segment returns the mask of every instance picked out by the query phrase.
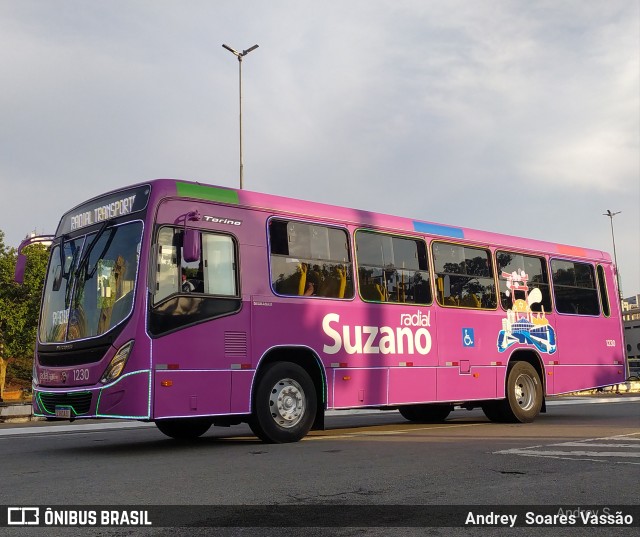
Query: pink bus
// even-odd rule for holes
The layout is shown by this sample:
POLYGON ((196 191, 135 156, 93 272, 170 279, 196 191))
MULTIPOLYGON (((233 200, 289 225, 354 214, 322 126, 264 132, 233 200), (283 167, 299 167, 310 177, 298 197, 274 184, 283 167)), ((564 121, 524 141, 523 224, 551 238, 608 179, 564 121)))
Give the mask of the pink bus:
MULTIPOLYGON (((54 236, 43 295, 34 368, 34 414, 54 419, 121 418, 154 422, 165 435, 180 439, 197 438, 211 427, 247 422, 263 442, 297 442, 312 428, 323 428, 326 409, 395 408, 409 421, 443 422, 454 407, 481 407, 490 421, 531 422, 545 407, 545 396, 619 383, 625 379, 624 348, 614 265, 604 252, 184 181, 161 179, 111 192, 81 204, 64 215, 54 236)), ((16 280, 24 269, 23 259, 19 259, 16 280)))

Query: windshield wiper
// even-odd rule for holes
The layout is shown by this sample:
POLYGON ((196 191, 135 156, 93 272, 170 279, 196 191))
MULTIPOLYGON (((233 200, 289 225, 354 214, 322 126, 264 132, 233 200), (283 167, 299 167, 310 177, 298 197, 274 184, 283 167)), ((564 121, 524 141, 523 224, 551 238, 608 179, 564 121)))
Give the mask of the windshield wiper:
POLYGON ((112 222, 111 220, 106 220, 102 225, 89 245, 82 255, 82 256, 78 264, 78 267, 75 272, 75 277, 78 278, 81 272, 85 267, 88 263, 89 257, 92 251, 96 244, 107 228, 112 222))
MULTIPOLYGON (((114 238, 116 233, 116 227, 111 227, 109 236, 105 242, 105 245, 102 250, 97 259, 99 260, 103 258, 105 254, 109 249, 114 238)), ((93 267, 92 271, 89 274, 88 269, 88 262, 86 265, 86 270, 87 274, 85 274, 85 281, 93 278, 98 267, 98 263, 96 262, 93 267)))
POLYGON ((58 246, 59 250, 60 266, 60 272, 54 279, 52 289, 55 293, 60 290, 61 283, 63 278, 68 277, 69 273, 65 274, 64 268, 65 262, 64 250, 65 242, 67 235, 62 235, 58 246))

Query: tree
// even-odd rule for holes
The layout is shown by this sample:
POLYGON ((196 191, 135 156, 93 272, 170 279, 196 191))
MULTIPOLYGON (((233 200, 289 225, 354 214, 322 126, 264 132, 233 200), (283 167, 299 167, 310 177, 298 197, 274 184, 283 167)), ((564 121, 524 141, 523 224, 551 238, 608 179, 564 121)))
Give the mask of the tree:
POLYGON ((25 248, 24 252, 28 259, 23 286, 16 284, 13 279, 18 250, 6 246, 4 242, 4 234, 0 229, 0 350, 0 398, 4 391, 5 375, 17 379, 28 381, 31 375, 36 337, 36 330, 43 283, 45 277, 48 255, 47 248, 39 243, 25 248))

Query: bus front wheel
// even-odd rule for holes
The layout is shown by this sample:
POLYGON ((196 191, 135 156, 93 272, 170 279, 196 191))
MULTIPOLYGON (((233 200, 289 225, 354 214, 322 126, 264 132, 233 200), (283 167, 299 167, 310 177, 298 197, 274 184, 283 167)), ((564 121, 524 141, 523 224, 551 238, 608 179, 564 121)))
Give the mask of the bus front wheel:
POLYGON ((317 406, 316 391, 312 380, 308 373, 299 365, 288 362, 276 362, 267 366, 259 380, 254 394, 253 411, 249 424, 254 434, 267 443, 284 443, 300 441, 309 431, 314 422, 317 406))
POLYGON ((510 365, 508 372, 506 388, 506 399, 486 402, 482 407, 485 414, 490 420, 495 422, 528 423, 532 422, 541 410, 543 399, 543 391, 541 381, 535 368, 527 362, 519 361, 510 365))
POLYGON ((173 419, 159 420, 155 422, 158 429, 165 435, 175 439, 184 441, 193 440, 201 436, 208 431, 212 423, 210 419, 202 418, 185 418, 181 419, 173 419))

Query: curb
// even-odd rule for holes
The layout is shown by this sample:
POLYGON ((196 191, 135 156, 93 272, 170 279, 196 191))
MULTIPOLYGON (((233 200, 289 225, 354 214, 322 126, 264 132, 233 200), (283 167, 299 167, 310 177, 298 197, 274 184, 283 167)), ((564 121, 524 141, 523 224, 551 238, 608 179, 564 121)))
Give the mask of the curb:
POLYGON ((9 402, 4 403, 0 403, 0 423, 5 422, 20 422, 40 420, 44 418, 33 417, 32 413, 32 407, 31 403, 9 402))
POLYGON ((610 386, 607 386, 602 388, 568 393, 562 395, 570 395, 574 396, 579 395, 626 394, 627 393, 640 393, 640 381, 634 380, 610 386))

